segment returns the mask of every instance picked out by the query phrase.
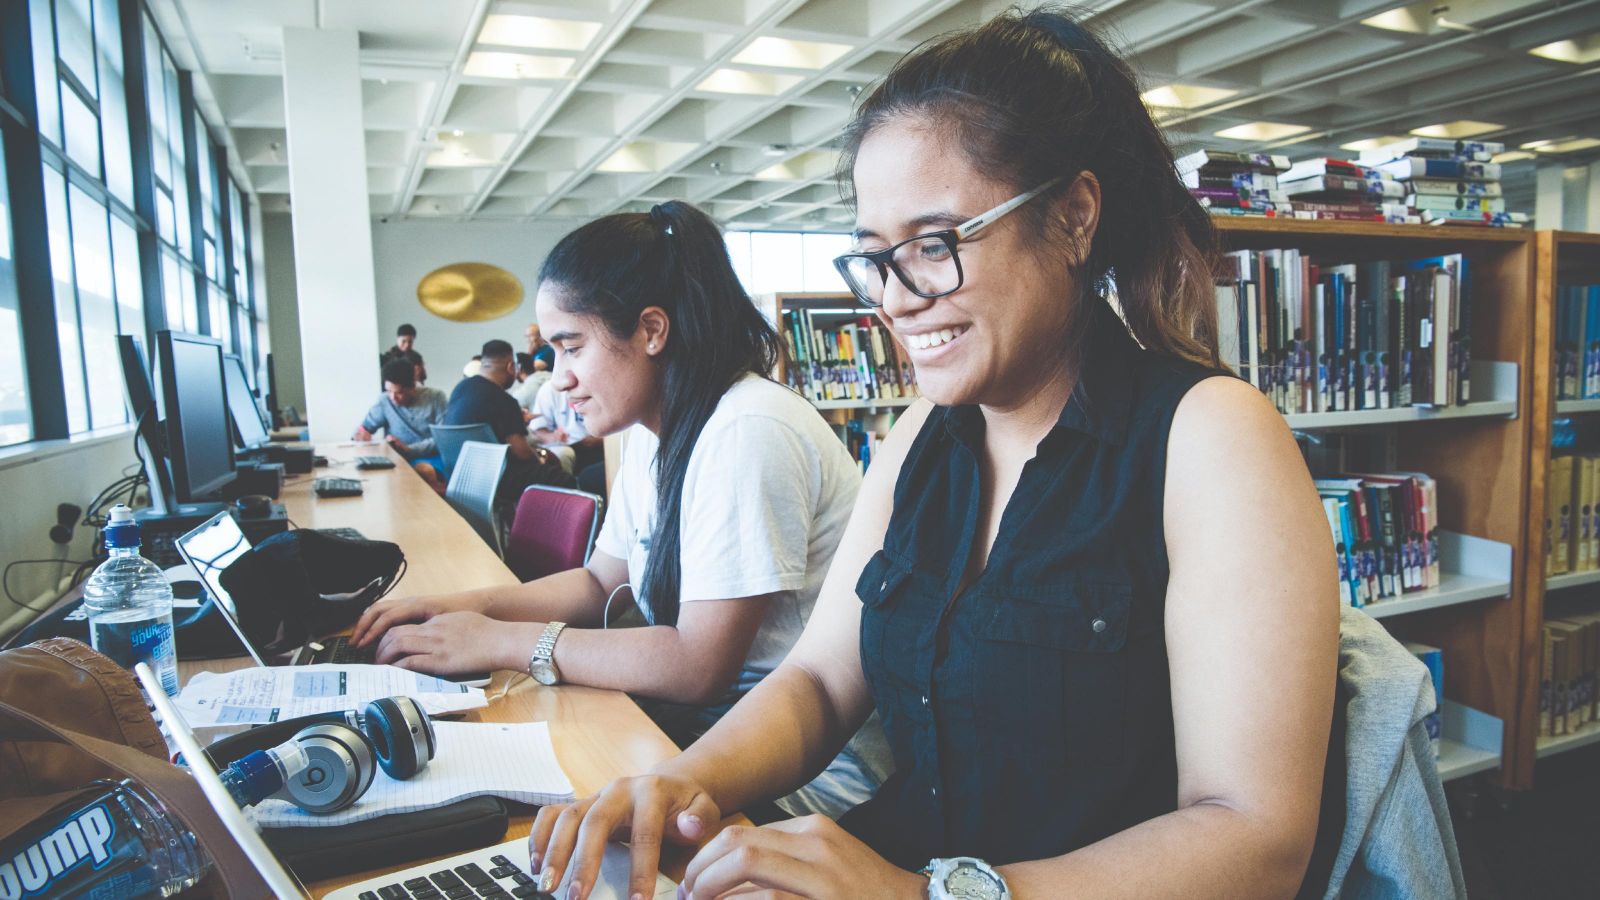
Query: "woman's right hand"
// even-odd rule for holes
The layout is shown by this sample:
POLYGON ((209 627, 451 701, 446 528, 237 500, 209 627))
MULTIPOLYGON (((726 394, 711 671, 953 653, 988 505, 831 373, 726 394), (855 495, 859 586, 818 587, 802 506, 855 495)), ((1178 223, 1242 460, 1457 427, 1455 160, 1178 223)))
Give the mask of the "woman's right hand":
POLYGON ((541 807, 530 835, 530 863, 539 873, 540 889, 549 893, 561 882, 568 867, 574 867, 571 897, 587 899, 596 881, 607 841, 614 839, 630 842, 631 872, 627 897, 653 897, 663 840, 684 844, 698 844, 708 836, 722 817, 717 805, 701 785, 690 779, 666 775, 649 775, 617 779, 595 795, 567 804, 541 807))
POLYGON ((485 612, 486 602, 473 592, 379 600, 367 608, 352 629, 350 640, 355 646, 364 646, 377 641, 391 628, 397 625, 423 622, 443 613, 456 611, 485 612))

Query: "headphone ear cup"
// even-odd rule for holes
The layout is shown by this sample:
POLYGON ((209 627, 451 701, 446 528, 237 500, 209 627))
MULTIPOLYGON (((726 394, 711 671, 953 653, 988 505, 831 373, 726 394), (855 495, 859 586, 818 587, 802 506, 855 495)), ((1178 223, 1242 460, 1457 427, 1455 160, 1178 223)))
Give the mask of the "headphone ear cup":
POLYGON ((364 727, 376 751, 379 764, 390 777, 400 780, 408 779, 418 774, 434 756, 435 744, 431 719, 412 698, 401 696, 372 701, 365 709, 364 727))
POLYGON ((307 757, 307 767, 287 782, 282 792, 296 806, 316 814, 328 814, 347 808, 363 795, 370 786, 377 768, 372 744, 364 734, 343 724, 317 724, 304 729, 295 736, 295 741, 307 757))

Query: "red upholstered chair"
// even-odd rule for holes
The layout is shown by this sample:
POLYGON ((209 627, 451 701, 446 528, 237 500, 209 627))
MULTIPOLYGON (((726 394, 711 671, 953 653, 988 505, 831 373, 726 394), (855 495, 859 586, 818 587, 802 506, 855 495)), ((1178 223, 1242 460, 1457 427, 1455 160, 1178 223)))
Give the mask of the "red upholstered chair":
POLYGON ((584 565, 593 547, 600 522, 603 499, 597 495, 577 490, 533 484, 523 492, 516 507, 504 555, 507 564, 520 580, 525 582, 584 565))

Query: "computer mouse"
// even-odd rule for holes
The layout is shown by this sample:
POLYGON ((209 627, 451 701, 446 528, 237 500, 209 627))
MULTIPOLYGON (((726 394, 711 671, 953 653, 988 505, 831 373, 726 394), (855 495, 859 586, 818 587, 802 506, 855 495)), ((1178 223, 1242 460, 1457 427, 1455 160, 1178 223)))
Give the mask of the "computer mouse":
POLYGON ((255 494, 241 496, 234 501, 234 507, 240 516, 249 518, 262 517, 270 514, 272 502, 271 498, 264 495, 255 494))

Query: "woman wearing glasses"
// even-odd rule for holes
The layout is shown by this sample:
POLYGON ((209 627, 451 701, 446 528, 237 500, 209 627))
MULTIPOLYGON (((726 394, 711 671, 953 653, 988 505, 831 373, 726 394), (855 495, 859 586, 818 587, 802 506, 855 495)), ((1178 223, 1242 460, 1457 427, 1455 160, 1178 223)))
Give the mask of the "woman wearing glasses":
POLYGON ((1338 632, 1332 547, 1312 483, 1281 416, 1216 361, 1210 222, 1175 177, 1172 155, 1143 105, 1129 68, 1067 17, 1014 12, 915 50, 863 103, 846 135, 844 159, 857 204, 858 249, 836 263, 848 283, 906 345, 928 404, 908 410, 872 465, 809 625, 785 663, 683 755, 565 808, 541 810, 531 843, 550 878, 572 869, 579 898, 594 881, 602 845, 612 833, 632 834, 633 890, 646 896, 661 842, 701 840, 722 815, 806 782, 874 708, 881 714, 897 770, 872 799, 834 823, 814 818, 721 832, 695 855, 682 886, 695 898, 751 887, 807 897, 1290 896, 1302 885, 1314 837, 1332 714, 1338 632))

